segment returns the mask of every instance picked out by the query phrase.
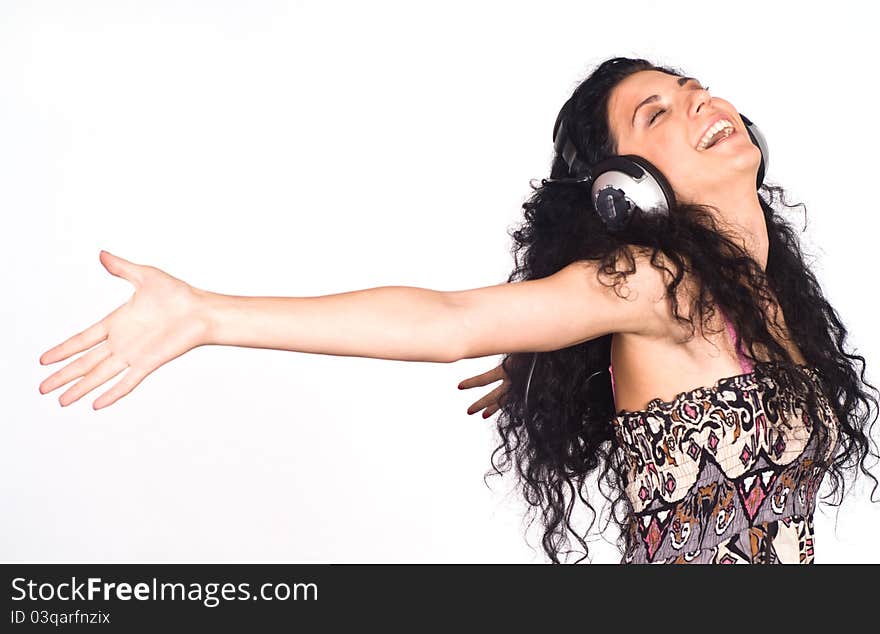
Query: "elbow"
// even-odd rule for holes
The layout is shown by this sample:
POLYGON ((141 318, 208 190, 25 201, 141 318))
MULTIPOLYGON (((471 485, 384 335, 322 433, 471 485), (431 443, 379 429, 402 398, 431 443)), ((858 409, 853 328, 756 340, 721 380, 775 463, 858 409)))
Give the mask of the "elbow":
POLYGON ((462 333, 453 330, 446 336, 440 337, 438 345, 434 347, 433 353, 430 356, 432 361, 439 363, 453 363, 462 359, 467 358, 462 340, 462 333))

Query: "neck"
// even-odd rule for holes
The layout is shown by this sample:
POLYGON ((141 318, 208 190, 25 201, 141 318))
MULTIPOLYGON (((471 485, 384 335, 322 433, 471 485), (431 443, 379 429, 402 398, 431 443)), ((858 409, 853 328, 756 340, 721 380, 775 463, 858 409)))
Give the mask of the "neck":
POLYGON ((720 212, 720 221, 731 231, 742 246, 760 266, 762 270, 766 269, 769 247, 769 237, 763 211, 756 190, 728 197, 714 205, 720 212))

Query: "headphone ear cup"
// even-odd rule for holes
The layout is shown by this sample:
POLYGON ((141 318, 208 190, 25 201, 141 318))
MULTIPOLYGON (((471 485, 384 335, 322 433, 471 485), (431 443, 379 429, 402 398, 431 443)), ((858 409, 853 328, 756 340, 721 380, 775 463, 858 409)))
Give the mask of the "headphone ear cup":
POLYGON ((661 209, 663 214, 668 214, 669 209, 675 206, 677 202, 674 192, 668 181, 659 169, 654 166, 649 160, 637 155, 625 155, 625 158, 634 162, 642 167, 651 177, 663 196, 657 196, 657 204, 653 207, 661 209))
POLYGON ((668 214, 669 208, 675 205, 675 197, 672 189, 667 180, 657 168, 646 159, 636 155, 614 156, 597 164, 593 169, 592 197, 596 211, 609 230, 618 231, 624 229, 630 222, 637 209, 644 216, 668 214))
POLYGON ((769 169, 769 148, 765 137, 758 126, 741 113, 738 113, 746 126, 746 129, 752 141, 761 151, 761 161, 758 169, 756 181, 756 189, 759 189, 763 183, 766 171, 769 169))

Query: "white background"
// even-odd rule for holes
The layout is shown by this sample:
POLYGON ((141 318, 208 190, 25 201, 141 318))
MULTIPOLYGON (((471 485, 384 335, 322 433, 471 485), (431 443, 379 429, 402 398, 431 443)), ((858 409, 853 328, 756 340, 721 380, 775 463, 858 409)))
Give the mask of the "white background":
MULTIPOLYGON (((0 445, 0 560, 41 561, 544 562, 536 530, 524 531, 520 499, 510 477, 481 481, 496 441, 493 423, 465 411, 486 389, 457 391, 459 380, 494 367, 500 357, 431 364, 205 346, 163 367, 120 402, 96 413, 90 406, 107 385, 67 408, 36 388, 56 367, 39 366, 40 353, 99 319, 130 297, 131 286, 102 269, 99 249, 161 268, 201 288, 230 294, 312 296, 394 284, 453 291, 502 283, 512 267, 507 230, 519 220, 530 179, 548 176, 552 126, 563 101, 594 66, 611 55, 643 56, 698 77, 762 127, 772 149, 769 180, 783 185, 809 212, 805 240, 827 295, 851 332, 850 345, 869 360, 869 380, 879 383, 880 341, 876 333, 877 145, 876 35, 868 3, 837 2, 833 12, 800 2, 742 2, 715 9, 703 2, 535 3, 175 2, 3 2, 0 6, 0 206, 2 213, 2 423, 0 445)), ((833 509, 816 514, 817 562, 880 562, 879 505, 866 502, 869 481, 863 480, 834 522, 833 509)), ((618 551, 594 534, 594 562, 618 562, 618 551)), ((802 227, 802 211, 790 215, 802 227)))

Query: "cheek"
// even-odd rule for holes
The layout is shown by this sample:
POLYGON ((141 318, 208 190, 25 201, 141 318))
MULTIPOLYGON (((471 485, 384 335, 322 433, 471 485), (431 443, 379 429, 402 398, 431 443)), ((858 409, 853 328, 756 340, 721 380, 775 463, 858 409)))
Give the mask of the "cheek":
POLYGON ((677 141, 670 139, 658 139, 658 143, 647 149, 645 156, 667 179, 676 191, 687 191, 687 183, 694 181, 696 176, 700 173, 700 155, 693 149, 677 141))
POLYGON ((738 111, 736 107, 730 102, 722 98, 718 97, 713 97, 713 102, 718 106, 722 108, 731 113, 734 113, 738 115, 738 111))

